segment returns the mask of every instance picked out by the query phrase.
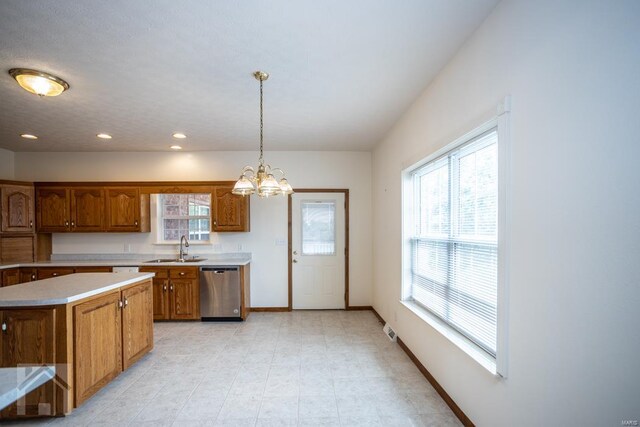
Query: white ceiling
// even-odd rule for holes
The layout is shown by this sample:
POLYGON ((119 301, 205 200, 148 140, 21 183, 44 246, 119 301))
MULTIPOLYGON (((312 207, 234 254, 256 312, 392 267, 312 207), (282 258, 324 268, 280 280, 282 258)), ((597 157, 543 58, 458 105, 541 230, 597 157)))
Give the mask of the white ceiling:
POLYGON ((251 75, 258 68, 272 74, 265 84, 265 150, 371 150, 493 8, 498 0, 295 0, 191 1, 161 0, 1 0, 0 15, 0 147, 14 151, 167 151, 174 140, 172 132, 185 132, 189 137, 181 142, 186 150, 256 150, 258 146, 258 83, 251 75), (58 97, 41 99, 21 89, 6 71, 14 67, 35 68, 64 78, 72 88, 58 97), (94 137, 100 131, 114 135, 108 143, 94 137), (21 132, 39 135, 37 142, 20 138, 21 132))

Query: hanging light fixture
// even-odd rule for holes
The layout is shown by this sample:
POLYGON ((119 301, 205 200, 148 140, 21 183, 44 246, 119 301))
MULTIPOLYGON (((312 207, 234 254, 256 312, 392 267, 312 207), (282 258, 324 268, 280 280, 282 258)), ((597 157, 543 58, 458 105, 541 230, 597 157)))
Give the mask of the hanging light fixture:
POLYGON ((69 84, 61 78, 36 70, 19 68, 9 69, 9 74, 13 77, 22 88, 30 92, 38 95, 42 97, 47 96, 57 96, 69 88, 69 84))
POLYGON ((279 168, 273 168, 268 164, 264 164, 263 151, 263 82, 268 79, 269 74, 262 71, 256 71, 253 75, 260 83, 260 155, 257 170, 250 166, 245 166, 242 170, 241 174, 232 191, 233 194, 244 196, 257 192, 259 197, 268 197, 276 195, 287 195, 293 193, 293 189, 286 179, 284 171, 279 168), (279 181, 275 179, 274 172, 282 175, 279 181))

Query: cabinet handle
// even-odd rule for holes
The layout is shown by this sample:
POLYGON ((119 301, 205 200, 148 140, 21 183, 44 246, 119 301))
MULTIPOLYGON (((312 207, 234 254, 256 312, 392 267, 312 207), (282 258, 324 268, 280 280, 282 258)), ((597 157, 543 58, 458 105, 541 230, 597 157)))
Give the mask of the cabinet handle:
POLYGON ((31 275, 31 280, 35 280, 36 279, 36 275, 34 274, 31 275))
POLYGON ((138 220, 134 221, 134 225, 137 226, 138 226, 138 221, 136 221, 138 220))
POLYGON ((7 324, 8 323, 4 322, 2 324, 2 329, 3 333, 5 333, 6 335, 7 331, 7 324))
POLYGON ((73 221, 71 221, 71 226, 74 227, 75 227, 75 222, 73 221))
POLYGON ((184 276, 185 274, 185 272, 180 272, 179 274, 180 276, 184 276))
POLYGON ((33 228, 33 222, 34 221, 30 220, 29 225, 30 228, 33 228))
POLYGON ((55 273, 52 273, 53 278, 54 277, 58 276, 58 273, 54 272, 55 273))
POLYGON ((128 301, 126 297, 124 300, 124 307, 126 308, 128 304, 128 301))
POLYGON ((167 290, 167 285, 165 285, 167 284, 163 285, 163 292, 166 292, 167 290))
POLYGON ((170 291, 173 292, 174 290, 173 284, 170 284, 170 291))
POLYGON ((65 221, 65 227, 69 227, 69 221, 65 221))
POLYGON ((123 307, 123 303, 120 299, 118 302, 118 308, 122 308, 123 307))

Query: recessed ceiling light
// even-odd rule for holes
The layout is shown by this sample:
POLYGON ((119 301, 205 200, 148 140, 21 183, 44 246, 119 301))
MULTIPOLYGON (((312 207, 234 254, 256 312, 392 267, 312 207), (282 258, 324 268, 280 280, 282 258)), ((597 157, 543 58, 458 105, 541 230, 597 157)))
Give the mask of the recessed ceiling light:
POLYGON ((112 139, 112 136, 108 134, 104 133, 100 133, 96 135, 98 138, 105 139, 112 139))
POLYGON ((27 139, 31 139, 33 140, 38 139, 38 137, 34 135, 30 134, 21 134, 20 136, 23 138, 27 139))
POLYGON ((23 89, 43 97, 46 96, 57 96, 69 88, 69 84, 60 78, 37 70, 19 68, 9 69, 9 74, 14 78, 23 89))
POLYGON ((177 145, 172 145, 170 148, 174 150, 181 150, 182 148, 181 146, 177 145))
POLYGON ((181 139, 185 139, 186 137, 186 135, 182 133, 175 133, 172 135, 174 138, 181 139))

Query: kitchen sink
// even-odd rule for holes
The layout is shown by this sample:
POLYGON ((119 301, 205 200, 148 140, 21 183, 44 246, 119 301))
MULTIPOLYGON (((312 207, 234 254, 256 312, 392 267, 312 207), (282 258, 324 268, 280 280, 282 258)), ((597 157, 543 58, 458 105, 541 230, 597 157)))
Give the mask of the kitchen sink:
POLYGON ((186 263, 193 263, 203 261, 207 259, 203 258, 188 258, 182 259, 175 258, 171 259, 155 259, 147 261, 144 262, 147 263, 169 263, 173 262, 186 263))

